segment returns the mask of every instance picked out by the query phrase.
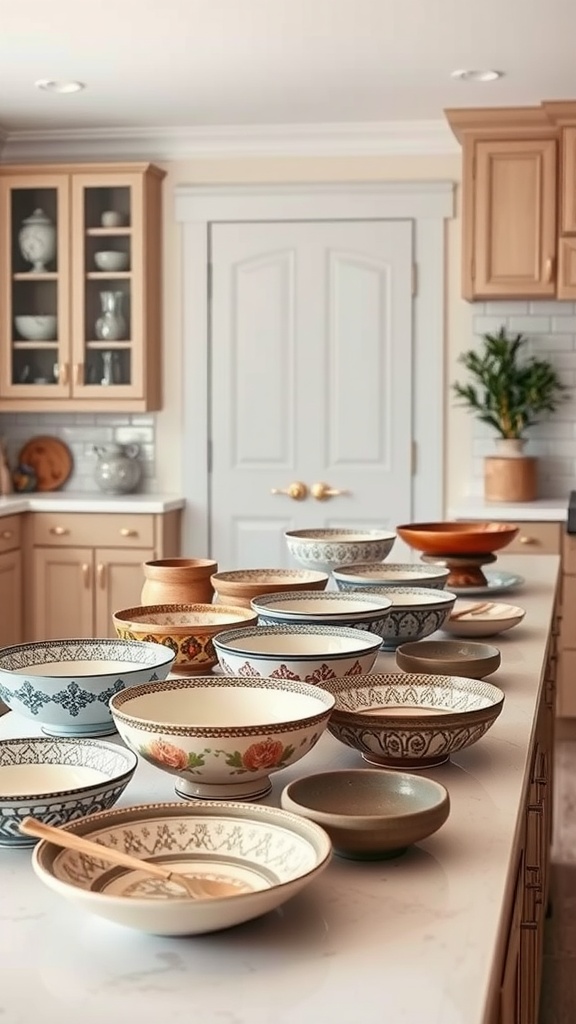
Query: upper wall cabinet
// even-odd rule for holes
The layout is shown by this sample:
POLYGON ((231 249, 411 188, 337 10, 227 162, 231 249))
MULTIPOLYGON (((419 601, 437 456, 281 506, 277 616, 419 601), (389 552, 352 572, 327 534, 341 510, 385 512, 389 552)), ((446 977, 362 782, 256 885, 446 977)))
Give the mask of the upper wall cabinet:
POLYGON ((146 411, 160 408, 161 326, 161 183, 164 172, 150 164, 0 166, 0 411, 146 411))
POLYGON ((463 147, 463 238, 462 293, 467 300, 498 298, 509 299, 576 298, 576 106, 575 102, 547 102, 536 108, 495 108, 446 111, 446 117, 463 147))

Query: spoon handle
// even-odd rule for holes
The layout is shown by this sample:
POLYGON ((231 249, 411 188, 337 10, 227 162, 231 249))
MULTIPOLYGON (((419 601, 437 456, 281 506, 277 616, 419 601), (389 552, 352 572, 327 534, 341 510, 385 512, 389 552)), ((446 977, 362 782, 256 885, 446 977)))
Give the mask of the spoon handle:
POLYGON ((487 611, 493 606, 493 602, 482 602, 484 603, 479 603, 460 611, 454 613, 449 617, 452 619, 457 619, 470 614, 478 614, 483 611, 487 611))

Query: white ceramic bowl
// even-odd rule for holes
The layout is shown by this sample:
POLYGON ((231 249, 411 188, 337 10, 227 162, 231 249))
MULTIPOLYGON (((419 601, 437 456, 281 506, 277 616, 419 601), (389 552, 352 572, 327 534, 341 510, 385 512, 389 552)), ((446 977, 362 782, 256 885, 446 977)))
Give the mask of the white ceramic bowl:
POLYGON ((304 567, 329 572, 336 566, 359 562, 381 561, 390 553, 397 534, 388 531, 335 528, 323 528, 321 529, 302 529, 285 531, 286 542, 291 556, 304 567))
POLYGON ((391 587, 386 590, 386 595, 392 602, 384 627, 382 645, 385 650, 392 650, 409 641, 420 640, 441 628, 449 615, 456 601, 456 594, 439 589, 419 587, 391 587))
POLYGON ((128 253, 117 251, 99 251, 94 254, 94 261, 97 268, 102 271, 117 272, 127 270, 129 266, 129 257, 128 253))
POLYGON ((376 593, 385 593, 389 587, 405 586, 410 587, 424 587, 430 589, 444 589, 450 570, 441 566, 412 563, 360 563, 347 566, 338 566, 333 571, 333 576, 340 590, 360 590, 364 588, 376 593))
POLYGON ((23 818, 31 816, 52 825, 60 826, 78 818, 107 809, 115 803, 123 792, 135 771, 137 759, 134 753, 123 746, 102 740, 88 738, 66 739, 40 738, 7 739, 0 741, 0 846, 11 847, 33 846, 36 840, 20 832, 18 827, 23 818))
POLYGON ((309 684, 280 680, 271 681, 249 678, 208 677, 192 679, 175 679, 129 689, 114 696, 110 701, 111 712, 119 732, 126 744, 151 764, 175 777, 179 796, 212 799, 248 799, 265 795, 271 789, 270 774, 298 761, 315 745, 326 726, 335 699, 321 689, 309 684))
POLYGON ((42 726, 42 732, 52 736, 99 736, 114 733, 115 729, 108 702, 114 694, 128 686, 166 678, 174 659, 174 652, 165 646, 135 641, 108 639, 58 639, 21 644, 0 650, 0 697, 12 710, 42 726))
POLYGON ((322 685, 324 679, 369 672, 375 662, 381 643, 379 636, 354 628, 296 624, 292 625, 261 626, 226 631, 215 637, 214 644, 221 668, 228 675, 253 676, 300 681, 322 685))
POLYGON ((258 625, 270 625, 304 623, 318 625, 333 625, 361 629, 382 636, 384 625, 391 602, 388 598, 368 592, 364 593, 348 594, 333 592, 322 593, 314 592, 289 592, 265 595, 252 600, 251 604, 254 611, 258 613, 258 625))
POLYGON ((476 601, 457 600, 451 615, 446 619, 442 627, 443 631, 455 636, 475 638, 493 636, 510 629, 519 624, 524 619, 525 611, 522 607, 511 605, 501 602, 482 602, 480 598, 476 601))
POLYGON ((207 888, 222 889, 232 895, 195 899, 183 896, 180 887, 132 870, 111 869, 104 859, 88 857, 43 841, 33 851, 32 866, 40 881, 81 909, 114 922, 155 935, 195 935, 228 928, 276 909, 310 883, 327 867, 331 856, 331 842, 322 828, 304 818, 276 808, 246 804, 199 804, 190 807, 167 803, 113 809, 66 826, 67 830, 108 846, 169 866, 172 870, 200 880, 207 888))
POLYGON ((15 317, 15 325, 19 334, 26 340, 54 340, 56 337, 57 319, 56 315, 21 315, 15 317))
POLYGON ((400 768, 409 771, 413 768, 426 768, 443 763, 453 754, 476 743, 493 724, 503 708, 504 692, 487 681, 462 677, 399 672, 386 674, 374 674, 355 680, 328 680, 324 687, 336 697, 336 704, 329 721, 328 730, 343 743, 359 751, 367 762, 376 766, 400 768))

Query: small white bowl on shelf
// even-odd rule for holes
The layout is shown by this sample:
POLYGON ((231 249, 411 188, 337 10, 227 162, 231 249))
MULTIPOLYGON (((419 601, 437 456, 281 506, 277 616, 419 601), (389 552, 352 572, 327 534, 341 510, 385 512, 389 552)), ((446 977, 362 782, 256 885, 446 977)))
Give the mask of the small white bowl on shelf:
POLYGON ((21 337, 27 340, 38 341, 44 341, 55 340, 56 336, 57 318, 55 315, 19 315, 14 318, 16 328, 21 337))
POLYGON ((117 272, 127 270, 129 266, 129 255, 124 252, 109 250, 111 251, 99 251, 94 254, 94 261, 98 269, 102 271, 117 272))

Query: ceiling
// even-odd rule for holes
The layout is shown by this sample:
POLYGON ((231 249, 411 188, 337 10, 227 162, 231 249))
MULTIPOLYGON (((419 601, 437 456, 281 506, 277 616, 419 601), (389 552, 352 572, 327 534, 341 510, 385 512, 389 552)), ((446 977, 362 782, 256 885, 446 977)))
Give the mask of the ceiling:
POLYGON ((9 138, 20 133, 89 129, 150 129, 331 124, 349 125, 390 122, 440 122, 445 107, 516 105, 576 97, 576 2, 565 0, 483 0, 482 4, 463 0, 160 0, 102 0, 89 6, 85 0, 0 0, 0 126, 9 138), (450 72, 457 68, 494 68, 506 72, 501 80, 485 84, 451 81, 450 72), (74 95, 49 94, 33 86, 40 79, 80 79, 88 88, 74 95))

